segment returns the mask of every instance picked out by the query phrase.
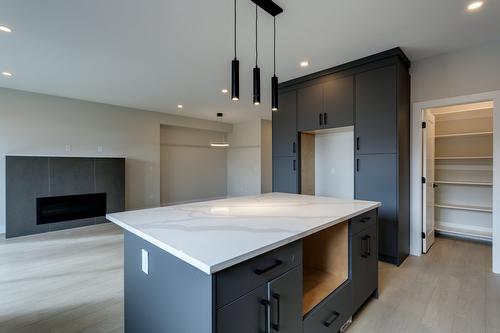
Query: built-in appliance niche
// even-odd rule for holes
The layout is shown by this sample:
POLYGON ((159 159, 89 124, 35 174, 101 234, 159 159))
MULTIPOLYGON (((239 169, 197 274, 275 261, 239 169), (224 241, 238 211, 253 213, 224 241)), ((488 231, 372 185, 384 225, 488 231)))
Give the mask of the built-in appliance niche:
POLYGON ((348 127, 302 132, 300 134, 300 157, 301 165, 300 182, 302 194, 353 199, 354 195, 354 129, 352 125, 348 127))
POLYGON ((92 225, 106 222, 105 214, 125 210, 125 158, 85 157, 14 156, 6 156, 6 234, 7 238, 92 225))

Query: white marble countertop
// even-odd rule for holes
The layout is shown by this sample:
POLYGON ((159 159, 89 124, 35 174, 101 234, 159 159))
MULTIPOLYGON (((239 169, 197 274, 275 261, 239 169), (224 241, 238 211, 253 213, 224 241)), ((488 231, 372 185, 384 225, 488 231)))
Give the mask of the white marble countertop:
POLYGON ((272 193, 255 196, 240 197, 118 213, 108 214, 107 219, 136 235, 208 274, 214 273, 339 223, 380 206, 378 202, 361 201, 293 194, 272 193))

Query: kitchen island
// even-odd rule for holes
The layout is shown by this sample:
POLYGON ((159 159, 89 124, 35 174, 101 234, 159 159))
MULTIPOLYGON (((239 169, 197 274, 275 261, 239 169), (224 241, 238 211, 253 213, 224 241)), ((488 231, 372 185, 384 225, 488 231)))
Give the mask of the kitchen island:
POLYGON ((291 194, 274 193, 255 196, 234 198, 111 214, 106 218, 125 229, 125 332, 219 333, 274 332, 296 333, 337 332, 370 296, 377 295, 378 285, 377 236, 377 210, 381 203, 291 194))

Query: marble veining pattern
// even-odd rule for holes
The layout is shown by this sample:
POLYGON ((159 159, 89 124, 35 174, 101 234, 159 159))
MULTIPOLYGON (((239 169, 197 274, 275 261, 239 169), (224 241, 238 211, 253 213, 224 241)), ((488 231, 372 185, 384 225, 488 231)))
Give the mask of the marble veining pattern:
POLYGON ((205 272, 211 274, 341 222, 367 211, 379 207, 381 203, 373 202, 280 193, 273 193, 254 196, 232 198, 112 214, 107 215, 108 219, 127 230, 205 272))

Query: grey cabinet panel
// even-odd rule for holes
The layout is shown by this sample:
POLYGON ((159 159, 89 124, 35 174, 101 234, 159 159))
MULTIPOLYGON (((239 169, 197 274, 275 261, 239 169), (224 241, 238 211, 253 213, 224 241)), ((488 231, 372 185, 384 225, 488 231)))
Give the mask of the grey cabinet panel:
POLYGON ((351 245, 352 247, 352 280, 353 290, 352 294, 353 300, 353 312, 357 311, 369 297, 378 287, 378 264, 377 233, 377 225, 372 225, 372 226, 353 236, 351 245))
POLYGON ((372 155, 356 155, 356 162, 355 195, 356 199, 365 200, 378 201, 383 204, 379 209, 379 252, 381 256, 397 257, 398 253, 398 237, 397 202, 397 154, 374 154, 372 155))
POLYGON ((350 280, 338 288, 322 302, 304 317, 304 333, 337 333, 343 325, 348 321, 352 314, 352 290, 350 280))
MULTIPOLYGON (((50 196, 74 195, 95 193, 95 181, 94 158, 73 158, 63 157, 59 158, 49 157, 50 189, 50 196)), ((50 230, 62 230, 70 228, 86 226, 95 224, 96 218, 83 219, 54 223, 50 225, 50 230)))
POLYGON ((324 84, 316 84, 314 85, 299 89, 297 93, 297 127, 298 131, 314 130, 315 129, 320 128, 319 116, 323 111, 323 92, 324 84))
POLYGON ((8 238, 50 231, 49 230, 49 225, 36 225, 36 199, 39 197, 45 197, 49 195, 49 179, 48 158, 40 157, 17 157, 6 156, 6 237, 8 238))
POLYGON ((205 273, 135 235, 125 231, 124 236, 124 307, 125 333, 162 333, 166 332, 187 333, 213 333, 214 319, 212 310, 213 302, 213 277, 205 273), (145 274, 142 270, 142 249, 148 251, 149 274, 145 274))
POLYGON ((356 75, 356 109, 355 113, 356 123, 356 137, 358 141, 357 150, 358 154, 377 153, 397 153, 397 75, 396 64, 391 66, 380 68, 365 72, 356 75))
POLYGON ((271 332, 292 333, 302 333, 302 271, 301 266, 293 269, 269 283, 268 298, 270 305, 270 324, 271 332))
POLYGON ((279 95, 280 103, 279 111, 272 113, 272 130, 273 136, 272 147, 273 151, 272 152, 273 156, 295 156, 297 151, 297 132, 296 119, 297 115, 296 108, 297 110, 296 99, 296 91, 290 91, 279 95))
POLYGON ((348 76, 346 77, 326 82, 324 85, 324 112, 326 115, 323 120, 323 128, 335 128, 349 126, 354 126, 354 80, 353 76, 348 76))
POLYGON ((283 246, 237 265, 224 270, 218 273, 216 282, 217 306, 219 308, 231 302, 257 287, 270 281, 302 263, 302 249, 300 240, 296 242, 283 246))
MULTIPOLYGON (((269 307, 267 299, 267 295, 268 291, 267 284, 265 284, 233 302, 218 310, 216 315, 217 327, 217 333, 251 333, 266 332, 267 318, 269 307)), ((197 321, 194 316, 192 321, 197 321)))
POLYGON ((296 157, 273 157, 273 191, 276 192, 294 193, 298 193, 298 175, 297 171, 298 165, 296 157))
POLYGON ((125 194, 125 159, 121 158, 95 158, 95 175, 96 179, 95 183, 96 189, 95 188, 96 193, 107 193, 107 213, 111 213, 123 211, 125 210, 124 194, 125 194))

